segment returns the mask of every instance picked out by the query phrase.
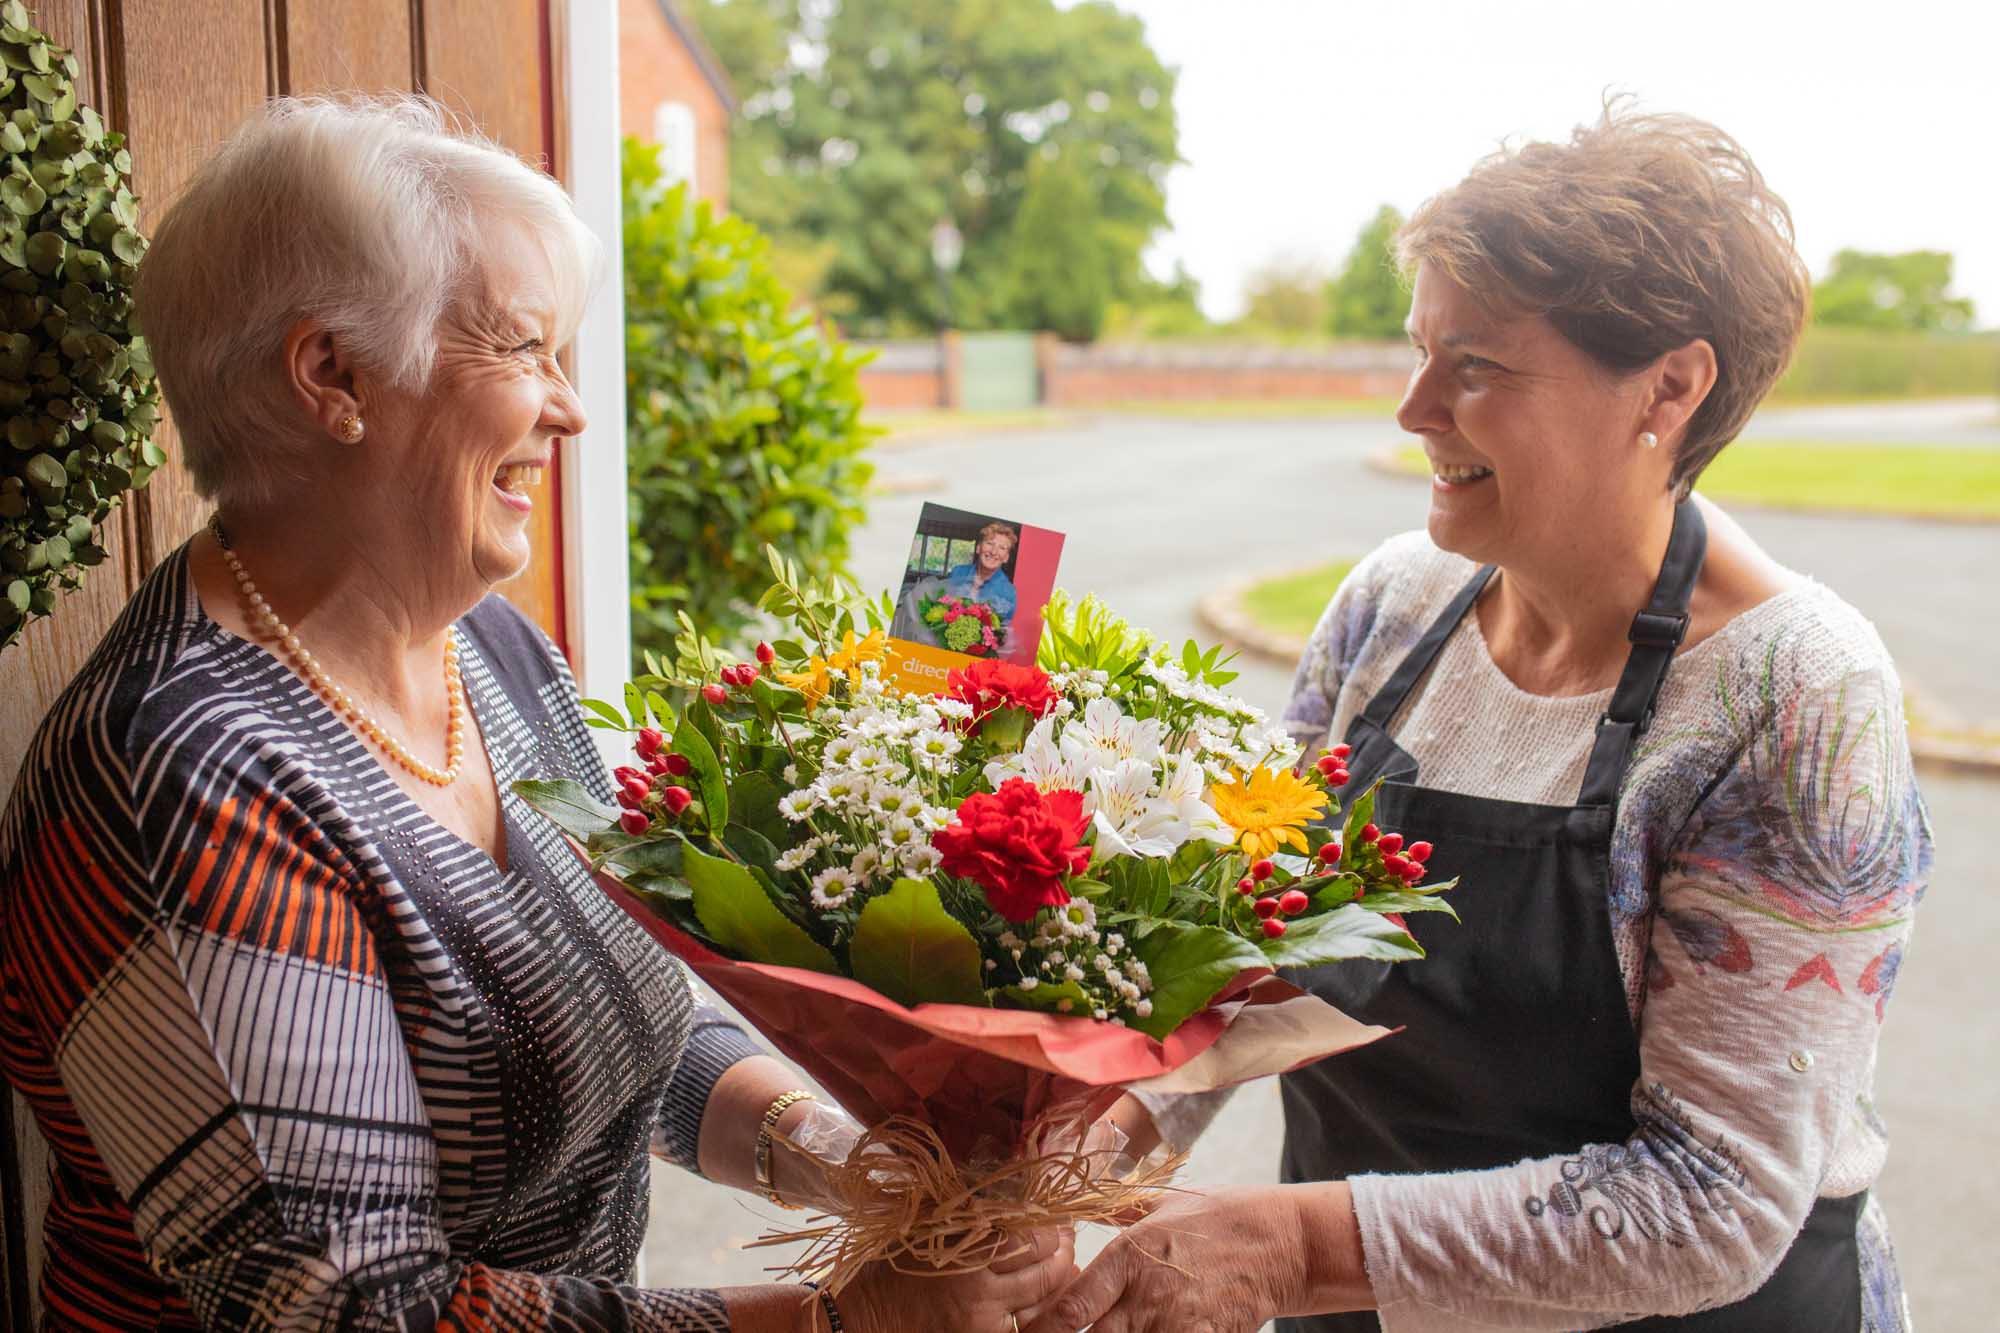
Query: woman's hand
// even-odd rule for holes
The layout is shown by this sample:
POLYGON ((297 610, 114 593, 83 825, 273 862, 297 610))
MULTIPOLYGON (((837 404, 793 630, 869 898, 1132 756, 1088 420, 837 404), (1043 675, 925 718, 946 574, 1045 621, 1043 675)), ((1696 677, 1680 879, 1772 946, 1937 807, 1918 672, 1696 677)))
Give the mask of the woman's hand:
POLYGON ((900 1274, 883 1262, 872 1265, 841 1293, 838 1301, 845 1328, 856 1333, 1006 1333, 1027 1328, 1050 1297, 1079 1275, 1074 1262, 1074 1234, 1067 1229, 1036 1232, 1019 1252, 1001 1257, 983 1271, 960 1276, 938 1277, 900 1274))
POLYGON ((1333 1312, 1371 1306, 1350 1199, 1344 1185, 1229 1188, 1203 1194, 1175 1194, 1110 1243, 1080 1278, 1031 1321, 1023 1319, 1023 1333, 1072 1333, 1088 1327, 1099 1333, 1249 1333, 1279 1315, 1333 1312))

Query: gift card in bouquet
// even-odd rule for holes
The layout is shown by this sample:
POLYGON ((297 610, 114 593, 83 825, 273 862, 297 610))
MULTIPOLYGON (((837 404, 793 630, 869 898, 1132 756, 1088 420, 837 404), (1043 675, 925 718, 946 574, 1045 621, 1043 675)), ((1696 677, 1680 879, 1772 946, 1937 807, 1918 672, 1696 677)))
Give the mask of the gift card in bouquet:
POLYGON ((1065 535, 1007 518, 928 503, 923 506, 895 600, 890 652, 884 670, 907 692, 934 693, 944 688, 949 671, 988 657, 1031 666, 1034 661, 1065 535))

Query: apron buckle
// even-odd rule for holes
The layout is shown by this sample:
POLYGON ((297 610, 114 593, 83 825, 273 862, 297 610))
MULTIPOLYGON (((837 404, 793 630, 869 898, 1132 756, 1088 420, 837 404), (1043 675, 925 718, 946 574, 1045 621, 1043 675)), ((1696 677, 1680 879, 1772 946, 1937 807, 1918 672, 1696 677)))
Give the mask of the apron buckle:
POLYGON ((1631 643, 1654 647, 1677 648, 1684 640, 1691 620, 1687 613, 1671 614, 1642 610, 1636 614, 1628 632, 1628 639, 1631 643))

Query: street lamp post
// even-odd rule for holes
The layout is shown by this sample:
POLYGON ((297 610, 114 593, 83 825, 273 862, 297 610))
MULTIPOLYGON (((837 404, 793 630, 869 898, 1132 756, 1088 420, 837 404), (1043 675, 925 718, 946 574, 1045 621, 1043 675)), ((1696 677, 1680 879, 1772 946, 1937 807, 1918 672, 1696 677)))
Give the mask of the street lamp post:
POLYGON ((941 329, 950 327, 952 321, 951 294, 952 277, 958 267, 963 255, 963 236, 950 219, 942 217, 930 231, 930 250, 939 283, 941 329))

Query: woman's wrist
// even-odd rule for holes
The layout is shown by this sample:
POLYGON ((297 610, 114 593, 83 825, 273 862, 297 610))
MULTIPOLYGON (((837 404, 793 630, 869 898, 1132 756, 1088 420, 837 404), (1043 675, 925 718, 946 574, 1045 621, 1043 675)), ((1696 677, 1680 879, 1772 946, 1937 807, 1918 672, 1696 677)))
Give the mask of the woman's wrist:
POLYGON ((1350 1187, 1345 1181, 1279 1187, 1289 1207, 1285 1210, 1298 1241, 1300 1270, 1297 1289, 1281 1314, 1305 1315, 1373 1309, 1376 1304, 1366 1268, 1365 1252, 1350 1187))

